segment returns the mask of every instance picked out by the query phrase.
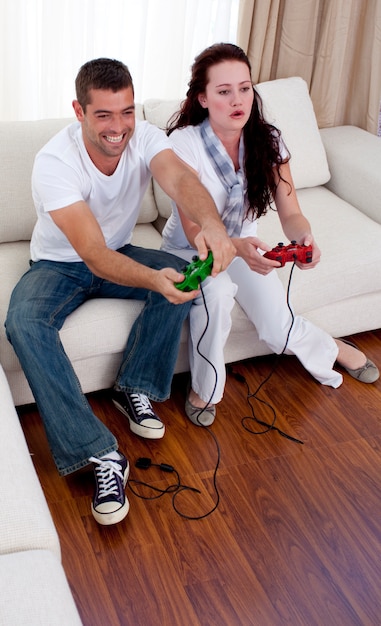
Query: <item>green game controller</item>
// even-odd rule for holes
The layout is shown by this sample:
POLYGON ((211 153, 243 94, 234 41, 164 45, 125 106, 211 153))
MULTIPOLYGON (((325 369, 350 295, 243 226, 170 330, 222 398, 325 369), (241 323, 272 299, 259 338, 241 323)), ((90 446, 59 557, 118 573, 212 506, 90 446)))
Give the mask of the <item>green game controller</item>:
POLYGON ((182 271, 185 276, 183 281, 175 283, 175 287, 180 290, 187 292, 198 289, 200 284, 205 278, 211 274, 213 262, 213 256, 210 250, 208 256, 205 260, 200 260, 198 256, 194 256, 192 260, 182 271))

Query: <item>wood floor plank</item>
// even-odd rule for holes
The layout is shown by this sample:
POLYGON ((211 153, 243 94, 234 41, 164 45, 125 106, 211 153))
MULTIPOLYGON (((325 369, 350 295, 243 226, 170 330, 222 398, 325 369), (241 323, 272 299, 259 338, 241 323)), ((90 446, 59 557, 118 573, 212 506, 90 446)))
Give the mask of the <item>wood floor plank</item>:
MULTIPOLYGON (((246 431, 244 425, 253 430, 261 427, 244 417, 251 416, 244 377, 252 394, 273 370, 275 360, 271 355, 229 366, 224 401, 217 407, 217 419, 210 430, 192 425, 183 413, 188 376, 181 374, 174 377, 171 399, 155 406, 167 426, 164 439, 157 441, 142 440, 131 433, 126 418, 113 406, 108 390, 87 396, 96 413, 115 434, 131 463, 130 482, 126 492, 130 502, 130 514, 116 527, 100 527, 89 512, 93 486, 92 470, 84 470, 64 478, 59 477, 51 457, 40 418, 34 405, 19 409, 22 426, 61 540, 63 564, 85 626, 253 626, 375 626, 381 623, 381 476, 381 380, 372 385, 361 384, 344 373, 344 384, 336 390, 318 385, 294 357, 282 357, 258 396, 276 410, 276 426, 304 443, 294 443, 273 430, 260 436, 246 431), (154 493, 150 487, 139 487, 131 480, 139 480, 163 489, 175 483, 175 473, 166 473, 154 466, 145 471, 134 467, 139 456, 149 457, 153 464, 169 463, 179 472, 181 483, 199 489, 200 494, 184 490, 175 499, 176 513, 170 493, 150 501, 133 494, 131 487, 143 496, 154 493), (204 519, 190 520, 180 515, 201 516, 214 509, 218 488, 218 508, 204 519)), ((381 364, 381 330, 356 336, 355 341, 376 363, 381 364)), ((264 422, 272 419, 271 409, 254 400, 255 415, 264 422)))
MULTIPOLYGON (((232 531, 237 528, 235 536, 272 603, 278 612, 277 619, 271 623, 278 624, 337 624, 339 616, 345 624, 355 624, 360 623, 355 612, 339 586, 333 584, 328 570, 324 565, 316 549, 316 535, 312 532, 312 528, 307 531, 299 521, 299 516, 295 515, 293 507, 284 507, 284 501, 289 502, 295 495, 288 477, 281 478, 266 471, 269 461, 265 462, 265 468, 243 466, 232 471, 226 488, 223 492, 223 500, 233 512, 232 517, 235 521, 232 531), (234 482, 239 487, 246 483, 245 501, 249 503, 250 517, 245 516, 245 507, 241 500, 242 489, 238 489, 239 496, 231 497, 234 492, 234 482), (249 481, 253 471, 256 480, 249 481), (327 597, 328 606, 324 605, 327 597)), ((285 466, 290 457, 283 457, 285 466)))
MULTIPOLYGON (((226 624, 238 624, 243 615, 252 616, 254 607, 254 597, 265 610, 261 610, 257 615, 276 617, 271 605, 246 558, 218 510, 206 519, 189 521, 176 514, 169 501, 162 500, 149 503, 149 514, 158 532, 171 564, 172 580, 177 578, 181 587, 185 589, 196 611, 201 624, 206 624, 206 616, 212 612, 215 616, 215 623, 226 624), (229 613, 221 616, 220 602, 223 595, 230 608, 229 613), (204 593, 209 587, 215 592, 215 598, 204 593), (198 602, 193 602, 196 594, 198 602)), ((210 476, 202 479, 190 475, 186 477, 186 482, 198 487, 205 494, 211 486, 202 483, 210 482, 210 476)), ((196 515, 198 511, 193 509, 191 501, 187 504, 180 499, 178 506, 180 511, 189 515, 196 515)), ((187 621, 179 622, 190 626, 193 622, 189 617, 187 621)), ((204 505, 208 500, 204 495, 202 499, 204 505)), ((214 503, 210 499, 208 507, 214 503)), ((225 614, 225 606, 222 602, 223 611, 225 614)))
POLYGON ((92 624, 92 626, 104 626, 106 614, 108 618, 108 623, 117 626, 124 623, 119 621, 115 601, 109 591, 109 580, 102 571, 100 563, 99 553, 93 550, 93 546, 89 540, 77 507, 77 502, 73 499, 49 504, 52 514, 60 535, 63 566, 69 581, 76 603, 84 624, 92 624))

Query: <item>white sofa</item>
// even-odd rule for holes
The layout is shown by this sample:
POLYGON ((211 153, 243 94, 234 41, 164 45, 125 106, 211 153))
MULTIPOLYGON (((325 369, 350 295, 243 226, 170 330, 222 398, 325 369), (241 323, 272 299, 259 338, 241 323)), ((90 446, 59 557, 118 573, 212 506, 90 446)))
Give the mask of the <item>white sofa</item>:
MULTIPOLYGON (((291 167, 302 209, 312 224, 315 237, 322 250, 322 261, 315 270, 294 272, 290 297, 294 310, 308 318, 334 336, 343 336, 381 327, 381 139, 363 130, 350 126, 324 129, 319 131, 306 84, 301 78, 294 77, 261 83, 258 88, 263 99, 267 118, 280 128, 292 155, 291 167)), ((0 361, 5 371, 16 406, 34 401, 32 394, 15 355, 5 336, 3 325, 12 289, 24 271, 28 270, 29 242, 35 218, 30 188, 30 176, 35 152, 69 120, 45 120, 30 122, 0 122, 0 159, 2 174, 0 193, 0 361)), ((112 386, 129 330, 142 304, 132 301, 94 300, 86 303, 68 318, 61 332, 63 343, 77 373, 85 393, 112 386)), ((170 211, 169 200, 155 183, 146 193, 133 242, 146 247, 160 247, 161 229, 170 211)), ((236 303, 233 313, 233 329, 226 345, 225 360, 231 362, 269 353, 267 345, 259 341, 256 331, 236 303)), ((163 127, 179 102, 151 100, 137 106, 137 116, 163 127)), ((271 245, 284 240, 275 211, 260 220, 259 235, 271 245)), ((188 371, 187 328, 185 324, 175 372, 188 371)), ((286 286, 290 270, 288 264, 279 271, 286 286)))
POLYGON ((59 539, 29 453, 13 402, 5 374, 0 365, 0 440, 2 444, 2 451, 0 457, 0 500, 2 511, 0 517, 0 624, 6 626, 80 626, 81 621, 62 566, 59 539))

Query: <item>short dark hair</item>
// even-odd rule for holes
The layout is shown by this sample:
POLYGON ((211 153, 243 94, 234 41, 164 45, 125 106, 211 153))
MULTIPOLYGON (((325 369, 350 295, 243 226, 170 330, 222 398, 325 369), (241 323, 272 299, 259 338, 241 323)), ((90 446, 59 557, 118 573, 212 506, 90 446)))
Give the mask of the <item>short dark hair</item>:
POLYGON ((126 65, 118 60, 105 58, 99 58, 87 62, 81 67, 77 75, 75 82, 77 100, 85 113, 86 105, 90 103, 90 90, 95 89, 110 90, 116 92, 129 87, 134 91, 132 77, 126 65))

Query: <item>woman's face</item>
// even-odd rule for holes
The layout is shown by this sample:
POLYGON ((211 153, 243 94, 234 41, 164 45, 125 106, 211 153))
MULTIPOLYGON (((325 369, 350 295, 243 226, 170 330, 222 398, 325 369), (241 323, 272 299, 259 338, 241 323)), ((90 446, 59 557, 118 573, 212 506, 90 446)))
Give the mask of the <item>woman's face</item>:
POLYGON ((229 60, 217 64, 210 67, 208 73, 208 81, 205 93, 199 96, 199 101, 202 107, 208 109, 209 115, 209 121, 215 133, 241 130, 248 120, 250 115, 254 97, 253 88, 249 69, 245 63, 233 60, 229 60))

